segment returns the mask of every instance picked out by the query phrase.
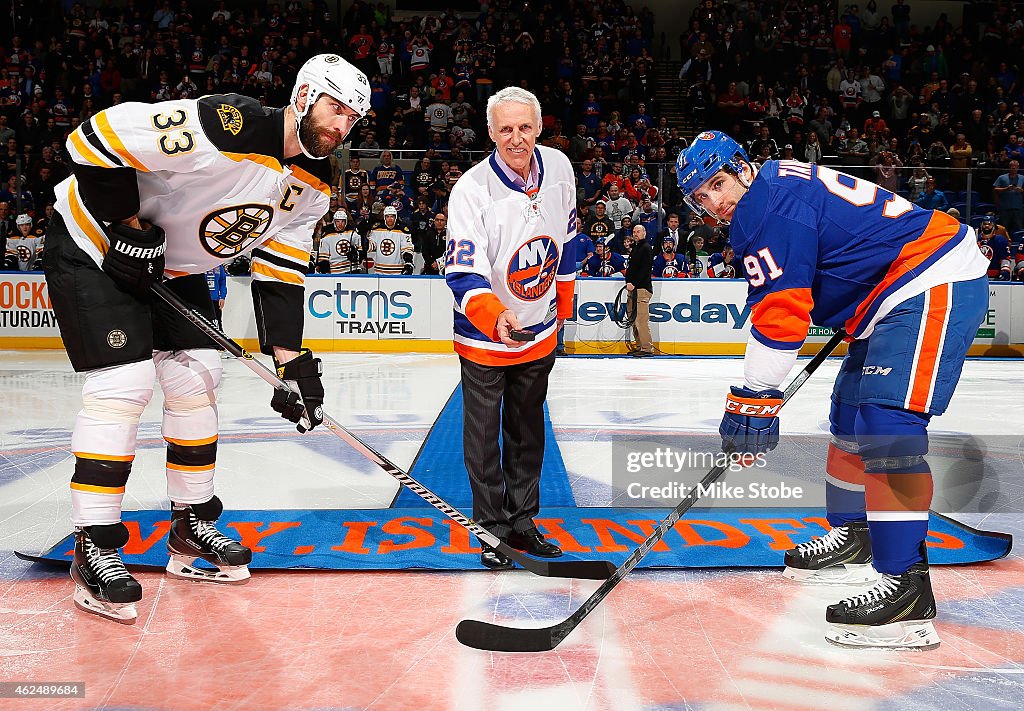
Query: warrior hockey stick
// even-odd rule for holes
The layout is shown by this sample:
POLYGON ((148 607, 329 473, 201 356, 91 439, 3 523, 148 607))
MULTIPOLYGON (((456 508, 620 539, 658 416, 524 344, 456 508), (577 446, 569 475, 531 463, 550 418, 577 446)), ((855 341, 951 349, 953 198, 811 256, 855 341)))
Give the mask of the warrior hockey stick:
MULTIPOLYGON (((410 490, 483 541, 534 574, 547 577, 605 580, 615 569, 610 561, 543 561, 528 557, 461 513, 324 412, 323 423, 329 430, 410 490)), ((286 389, 294 392, 294 388, 237 343, 220 331, 218 327, 203 315, 184 302, 165 285, 157 284, 152 287, 155 294, 207 335, 217 345, 239 360, 272 387, 286 389)))
MULTIPOLYGON (((646 539, 578 609, 562 622, 546 628, 525 628, 508 627, 475 620, 462 620, 456 628, 456 637, 463 645, 487 651, 522 652, 539 652, 552 650, 575 629, 662 538, 674 525, 698 500, 700 491, 707 491, 711 486, 726 470, 726 466, 720 465, 711 469, 687 498, 680 502, 646 539)), ((787 402, 838 345, 847 334, 839 329, 789 385, 784 394, 783 403, 787 402)))

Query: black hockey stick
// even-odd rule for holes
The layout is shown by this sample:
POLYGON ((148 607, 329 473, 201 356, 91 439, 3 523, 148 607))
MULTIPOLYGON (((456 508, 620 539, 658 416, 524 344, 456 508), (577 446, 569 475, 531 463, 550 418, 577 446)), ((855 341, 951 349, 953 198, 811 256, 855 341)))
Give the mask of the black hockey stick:
MULTIPOLYGON (((513 548, 484 528, 465 516, 324 412, 323 423, 330 431, 378 466, 404 486, 483 541, 534 574, 547 577, 605 580, 616 569, 610 561, 550 561, 533 559, 513 548)), ((152 287, 154 293, 206 334, 217 345, 239 360, 271 386, 295 391, 290 385, 225 334, 206 317, 184 302, 164 284, 157 284, 152 287)))
MULTIPOLYGON (((508 627, 475 620, 461 620, 456 629, 456 637, 463 645, 487 651, 522 652, 539 652, 552 650, 575 629, 662 538, 674 525, 698 500, 700 491, 706 491, 726 471, 727 465, 719 465, 710 470, 687 498, 680 502, 646 539, 578 609, 562 622, 546 628, 526 628, 508 627)), ((784 393, 783 403, 789 400, 810 376, 835 349, 847 334, 839 329, 793 380, 784 393)))

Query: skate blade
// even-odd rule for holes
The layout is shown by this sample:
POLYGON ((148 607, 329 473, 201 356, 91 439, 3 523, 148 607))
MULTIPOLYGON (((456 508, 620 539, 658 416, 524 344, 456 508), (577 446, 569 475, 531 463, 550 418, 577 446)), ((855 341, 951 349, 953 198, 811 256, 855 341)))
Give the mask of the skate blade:
POLYGON ((138 616, 137 610, 134 603, 110 603, 94 599, 85 591, 77 586, 73 599, 76 607, 85 612, 125 625, 132 625, 136 623, 138 616))
POLYGON ((880 576, 870 564, 846 564, 842 566, 834 566, 817 570, 809 570, 794 568, 787 566, 782 573, 783 577, 800 583, 816 585, 863 585, 872 584, 878 581, 880 576))
POLYGON ((937 648, 941 643, 932 621, 925 621, 899 622, 877 626, 834 624, 830 623, 825 633, 825 639, 832 644, 840 647, 860 649, 929 650, 937 648))
POLYGON ((225 566, 215 570, 202 569, 193 565, 198 558, 171 555, 165 570, 169 575, 180 579, 228 584, 246 584, 251 577, 247 566, 225 566))

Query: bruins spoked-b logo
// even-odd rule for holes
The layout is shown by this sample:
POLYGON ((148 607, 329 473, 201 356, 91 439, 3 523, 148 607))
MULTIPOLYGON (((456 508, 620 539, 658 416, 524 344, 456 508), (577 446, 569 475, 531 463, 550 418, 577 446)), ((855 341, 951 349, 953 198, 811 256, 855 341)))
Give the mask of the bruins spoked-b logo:
POLYGON ((123 348, 127 343, 127 336, 122 330, 116 329, 109 332, 106 339, 108 344, 111 348, 118 349, 123 348))
POLYGON ((267 205, 255 204, 245 204, 223 208, 206 216, 199 226, 199 234, 202 245, 210 254, 220 258, 227 258, 237 255, 262 237, 269 226, 273 216, 273 208, 267 205))
POLYGON ((381 241, 379 247, 380 254, 384 256, 389 256, 393 254, 396 250, 397 245, 393 240, 386 238, 381 241))
POLYGON ((222 104, 216 109, 224 130, 229 132, 236 137, 243 128, 243 117, 239 109, 233 106, 226 104, 222 104))

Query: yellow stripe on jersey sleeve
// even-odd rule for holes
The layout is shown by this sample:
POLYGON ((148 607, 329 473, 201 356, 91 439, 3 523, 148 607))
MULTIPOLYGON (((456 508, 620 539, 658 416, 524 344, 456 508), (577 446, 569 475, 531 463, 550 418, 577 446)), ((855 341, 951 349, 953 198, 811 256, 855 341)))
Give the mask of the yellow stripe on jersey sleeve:
POLYGON ((251 265, 251 274, 255 277, 262 276, 278 281, 300 285, 304 284, 304 279, 302 275, 273 267, 267 264, 254 259, 251 265))
POLYGON ((113 129, 106 115, 102 112, 94 117, 96 127, 101 136, 105 139, 110 148, 121 157, 124 161, 137 170, 144 172, 149 172, 145 165, 131 154, 117 135, 113 129))
POLYGON ((81 127, 70 134, 69 139, 72 145, 80 156, 89 163, 97 167, 108 168, 119 167, 110 163, 110 161, 100 157, 100 155, 94 151, 80 135, 81 127))
POLYGON ((330 197, 331 191, 330 186, 312 174, 298 166, 293 165, 291 168, 292 175, 306 183, 312 187, 330 197))
POLYGON ((73 178, 68 187, 68 199, 74 223, 80 228, 104 257, 108 249, 108 243, 105 237, 89 218, 79 200, 77 192, 77 180, 73 178))
POLYGON ((272 240, 262 245, 263 248, 270 250, 299 261, 304 269, 308 263, 309 255, 303 250, 276 240, 272 240))
POLYGON ((235 162, 239 162, 247 160, 267 167, 279 173, 283 173, 283 168, 278 160, 272 157, 260 154, 252 153, 247 154, 227 152, 222 151, 221 154, 235 162))

